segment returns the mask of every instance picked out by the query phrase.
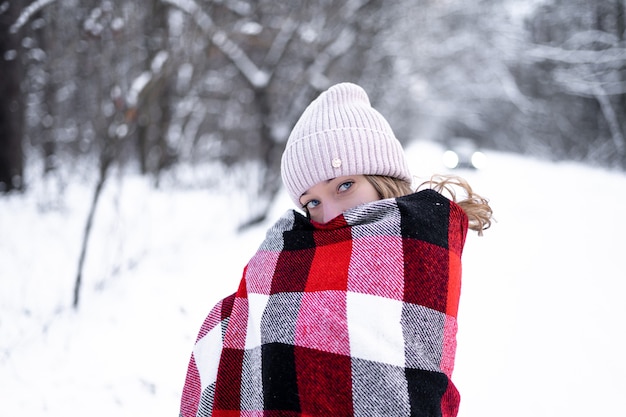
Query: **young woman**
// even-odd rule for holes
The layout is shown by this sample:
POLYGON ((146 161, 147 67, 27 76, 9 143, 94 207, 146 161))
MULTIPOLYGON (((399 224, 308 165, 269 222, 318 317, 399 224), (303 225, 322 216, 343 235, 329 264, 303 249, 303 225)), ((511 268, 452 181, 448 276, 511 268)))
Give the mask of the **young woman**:
POLYGON ((457 416, 460 396, 451 379, 456 349, 457 314, 461 281, 461 256, 468 226, 480 233, 491 225, 491 209, 486 200, 474 193, 466 182, 457 177, 436 177, 415 192, 411 188, 412 178, 402 148, 384 117, 371 107, 366 92, 356 84, 344 83, 331 87, 310 104, 290 134, 282 160, 282 180, 293 202, 306 213, 290 210, 278 220, 244 270, 238 291, 215 306, 202 325, 192 354, 182 395, 180 416, 457 416), (467 196, 456 203, 455 189, 462 189, 467 196))

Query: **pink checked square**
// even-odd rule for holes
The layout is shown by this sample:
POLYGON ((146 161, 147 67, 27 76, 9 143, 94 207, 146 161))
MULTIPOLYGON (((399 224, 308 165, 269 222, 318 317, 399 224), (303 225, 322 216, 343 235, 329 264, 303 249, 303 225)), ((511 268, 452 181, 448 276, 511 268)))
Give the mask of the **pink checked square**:
POLYGON ((245 349, 246 334, 248 323, 248 299, 235 297, 233 309, 228 325, 224 340, 224 348, 240 349, 245 349))
POLYGON ((249 293, 256 293, 269 295, 271 291, 271 287, 274 271, 279 258, 280 252, 268 251, 259 250, 248 264, 245 270, 245 277, 249 293))
POLYGON ((404 277, 402 241, 402 237, 384 236, 373 236, 354 239, 352 252, 359 255, 351 258, 348 273, 348 291, 380 296, 397 300, 403 300, 404 295, 404 277))
POLYGON ((205 336, 210 330, 214 328, 219 324, 222 319, 222 307, 226 300, 230 300, 230 298, 222 300, 216 304, 205 319, 201 327, 197 337, 196 342, 205 336))
POLYGON ((347 324, 346 301, 346 293, 342 291, 322 291, 322 292, 303 293, 300 312, 297 319, 295 341, 295 345, 328 352, 349 355, 350 348, 347 324))
POLYGON ((454 367, 455 356, 457 344, 456 337, 458 327, 456 318, 450 316, 446 316, 444 326, 442 357, 440 367, 443 372, 449 377, 451 377, 454 367))

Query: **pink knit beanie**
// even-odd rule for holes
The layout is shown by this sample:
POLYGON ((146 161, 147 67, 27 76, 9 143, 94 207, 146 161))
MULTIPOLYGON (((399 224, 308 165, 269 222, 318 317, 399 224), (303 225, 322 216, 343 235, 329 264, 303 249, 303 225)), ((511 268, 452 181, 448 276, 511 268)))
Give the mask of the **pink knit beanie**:
POLYGON ((401 144, 396 138, 389 124, 379 112, 372 108, 367 94, 360 86, 349 83, 341 83, 333 86, 324 92, 307 107, 291 132, 282 156, 281 169, 282 180, 291 198, 300 207, 299 199, 305 191, 320 182, 341 176, 360 175, 377 175, 395 177, 411 183, 412 179, 401 144))

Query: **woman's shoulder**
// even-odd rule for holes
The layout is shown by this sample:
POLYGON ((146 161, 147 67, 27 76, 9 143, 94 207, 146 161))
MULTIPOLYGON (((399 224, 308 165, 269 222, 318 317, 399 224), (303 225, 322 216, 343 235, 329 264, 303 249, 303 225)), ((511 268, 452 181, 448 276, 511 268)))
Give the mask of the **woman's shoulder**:
POLYGON ((412 223, 419 224, 431 230, 440 232, 449 235, 450 230, 456 230, 464 236, 467 232, 468 222, 468 217, 464 210, 453 200, 447 197, 443 194, 433 189, 424 189, 396 199, 401 215, 407 219, 412 223))
POLYGON ((464 213, 462 208, 457 203, 440 192, 429 188, 426 188, 415 192, 395 199, 399 204, 412 205, 418 206, 413 209, 431 207, 436 208, 440 208, 443 210, 448 210, 454 212, 459 212, 464 213))

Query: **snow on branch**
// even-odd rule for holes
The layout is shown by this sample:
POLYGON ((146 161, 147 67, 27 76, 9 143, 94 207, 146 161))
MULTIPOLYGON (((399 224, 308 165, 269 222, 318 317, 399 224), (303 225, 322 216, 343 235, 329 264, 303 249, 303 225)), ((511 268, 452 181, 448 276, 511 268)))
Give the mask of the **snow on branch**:
POLYGON ((196 1, 192 0, 161 0, 163 3, 168 4, 179 9, 188 14, 192 17, 198 26, 205 32, 209 32, 213 25, 212 19, 201 8, 196 1))
POLYGON ((140 96, 152 79, 152 72, 146 71, 142 73, 132 81, 131 86, 127 95, 126 101, 129 107, 135 107, 138 105, 140 96))
POLYGON ((571 93, 577 95, 587 97, 597 97, 600 91, 601 93, 609 96, 626 94, 626 82, 619 80, 610 79, 606 80, 601 80, 599 76, 588 68, 584 71, 581 70, 577 71, 570 69, 557 69, 555 72, 555 78, 556 83, 564 88, 571 93))
POLYGON ((356 35, 353 30, 349 28, 345 28, 334 41, 318 54, 315 60, 308 69, 310 84, 318 90, 322 90, 328 87, 329 82, 325 75, 324 75, 329 66, 339 57, 348 51, 354 44, 356 40, 356 35))
POLYGON ((128 106, 133 108, 138 106, 141 98, 149 88, 155 79, 158 79, 162 72, 169 57, 169 54, 165 51, 159 51, 155 56, 151 62, 150 71, 145 71, 142 73, 131 82, 131 86, 127 95, 126 100, 128 106))
POLYGON ((619 156, 624 156, 626 150, 624 136, 621 129, 620 115, 616 113, 615 109, 600 85, 594 83, 595 96, 601 108, 604 117, 609 127, 614 145, 619 156))
POLYGON ((271 68, 275 67, 285 53, 288 43, 292 38, 295 31, 298 26, 294 20, 288 17, 283 23, 279 32, 276 36, 265 58, 265 64, 266 68, 271 68))
POLYGON ((370 2, 370 0, 349 0, 344 3, 342 8, 340 12, 340 16, 344 19, 346 19, 354 16, 356 12, 370 2))
POLYGON ((160 0, 164 3, 168 4, 181 10, 192 16, 199 28, 210 37, 211 41, 226 55, 253 87, 257 89, 266 87, 271 77, 264 71, 258 68, 254 63, 238 45, 229 39, 226 33, 217 29, 209 15, 203 11, 196 1, 192 0, 160 0))
POLYGON ((626 62, 626 48, 612 48, 601 50, 574 50, 544 45, 540 45, 526 52, 528 57, 538 60, 550 60, 570 64, 610 64, 622 62, 626 62))
POLYGON ((229 57, 232 62, 247 79, 254 88, 258 89, 266 87, 270 78, 266 72, 258 68, 239 46, 231 41, 224 31, 216 31, 211 38, 213 42, 225 55, 229 57))
POLYGON ((57 0, 36 0, 24 9, 14 24, 10 28, 10 33, 13 34, 17 33, 28 21, 31 17, 38 12, 48 5, 56 1, 57 0))
POLYGON ((614 47, 618 45, 620 41, 619 37, 614 34, 599 30, 587 30, 574 33, 574 34, 562 44, 569 49, 583 49, 585 45, 598 44, 602 44, 614 47))
POLYGON ((150 66, 152 73, 157 74, 161 73, 163 70, 167 61, 168 61, 169 55, 167 51, 161 50, 153 58, 150 66))
POLYGON ((356 41, 356 33, 350 26, 357 18, 357 12, 371 2, 371 0, 347 0, 342 6, 339 13, 345 23, 345 27, 334 41, 329 44, 317 55, 315 60, 309 67, 307 71, 310 85, 316 89, 321 91, 328 87, 330 82, 325 74, 329 66, 338 58, 346 53, 349 49, 353 47, 356 41))

